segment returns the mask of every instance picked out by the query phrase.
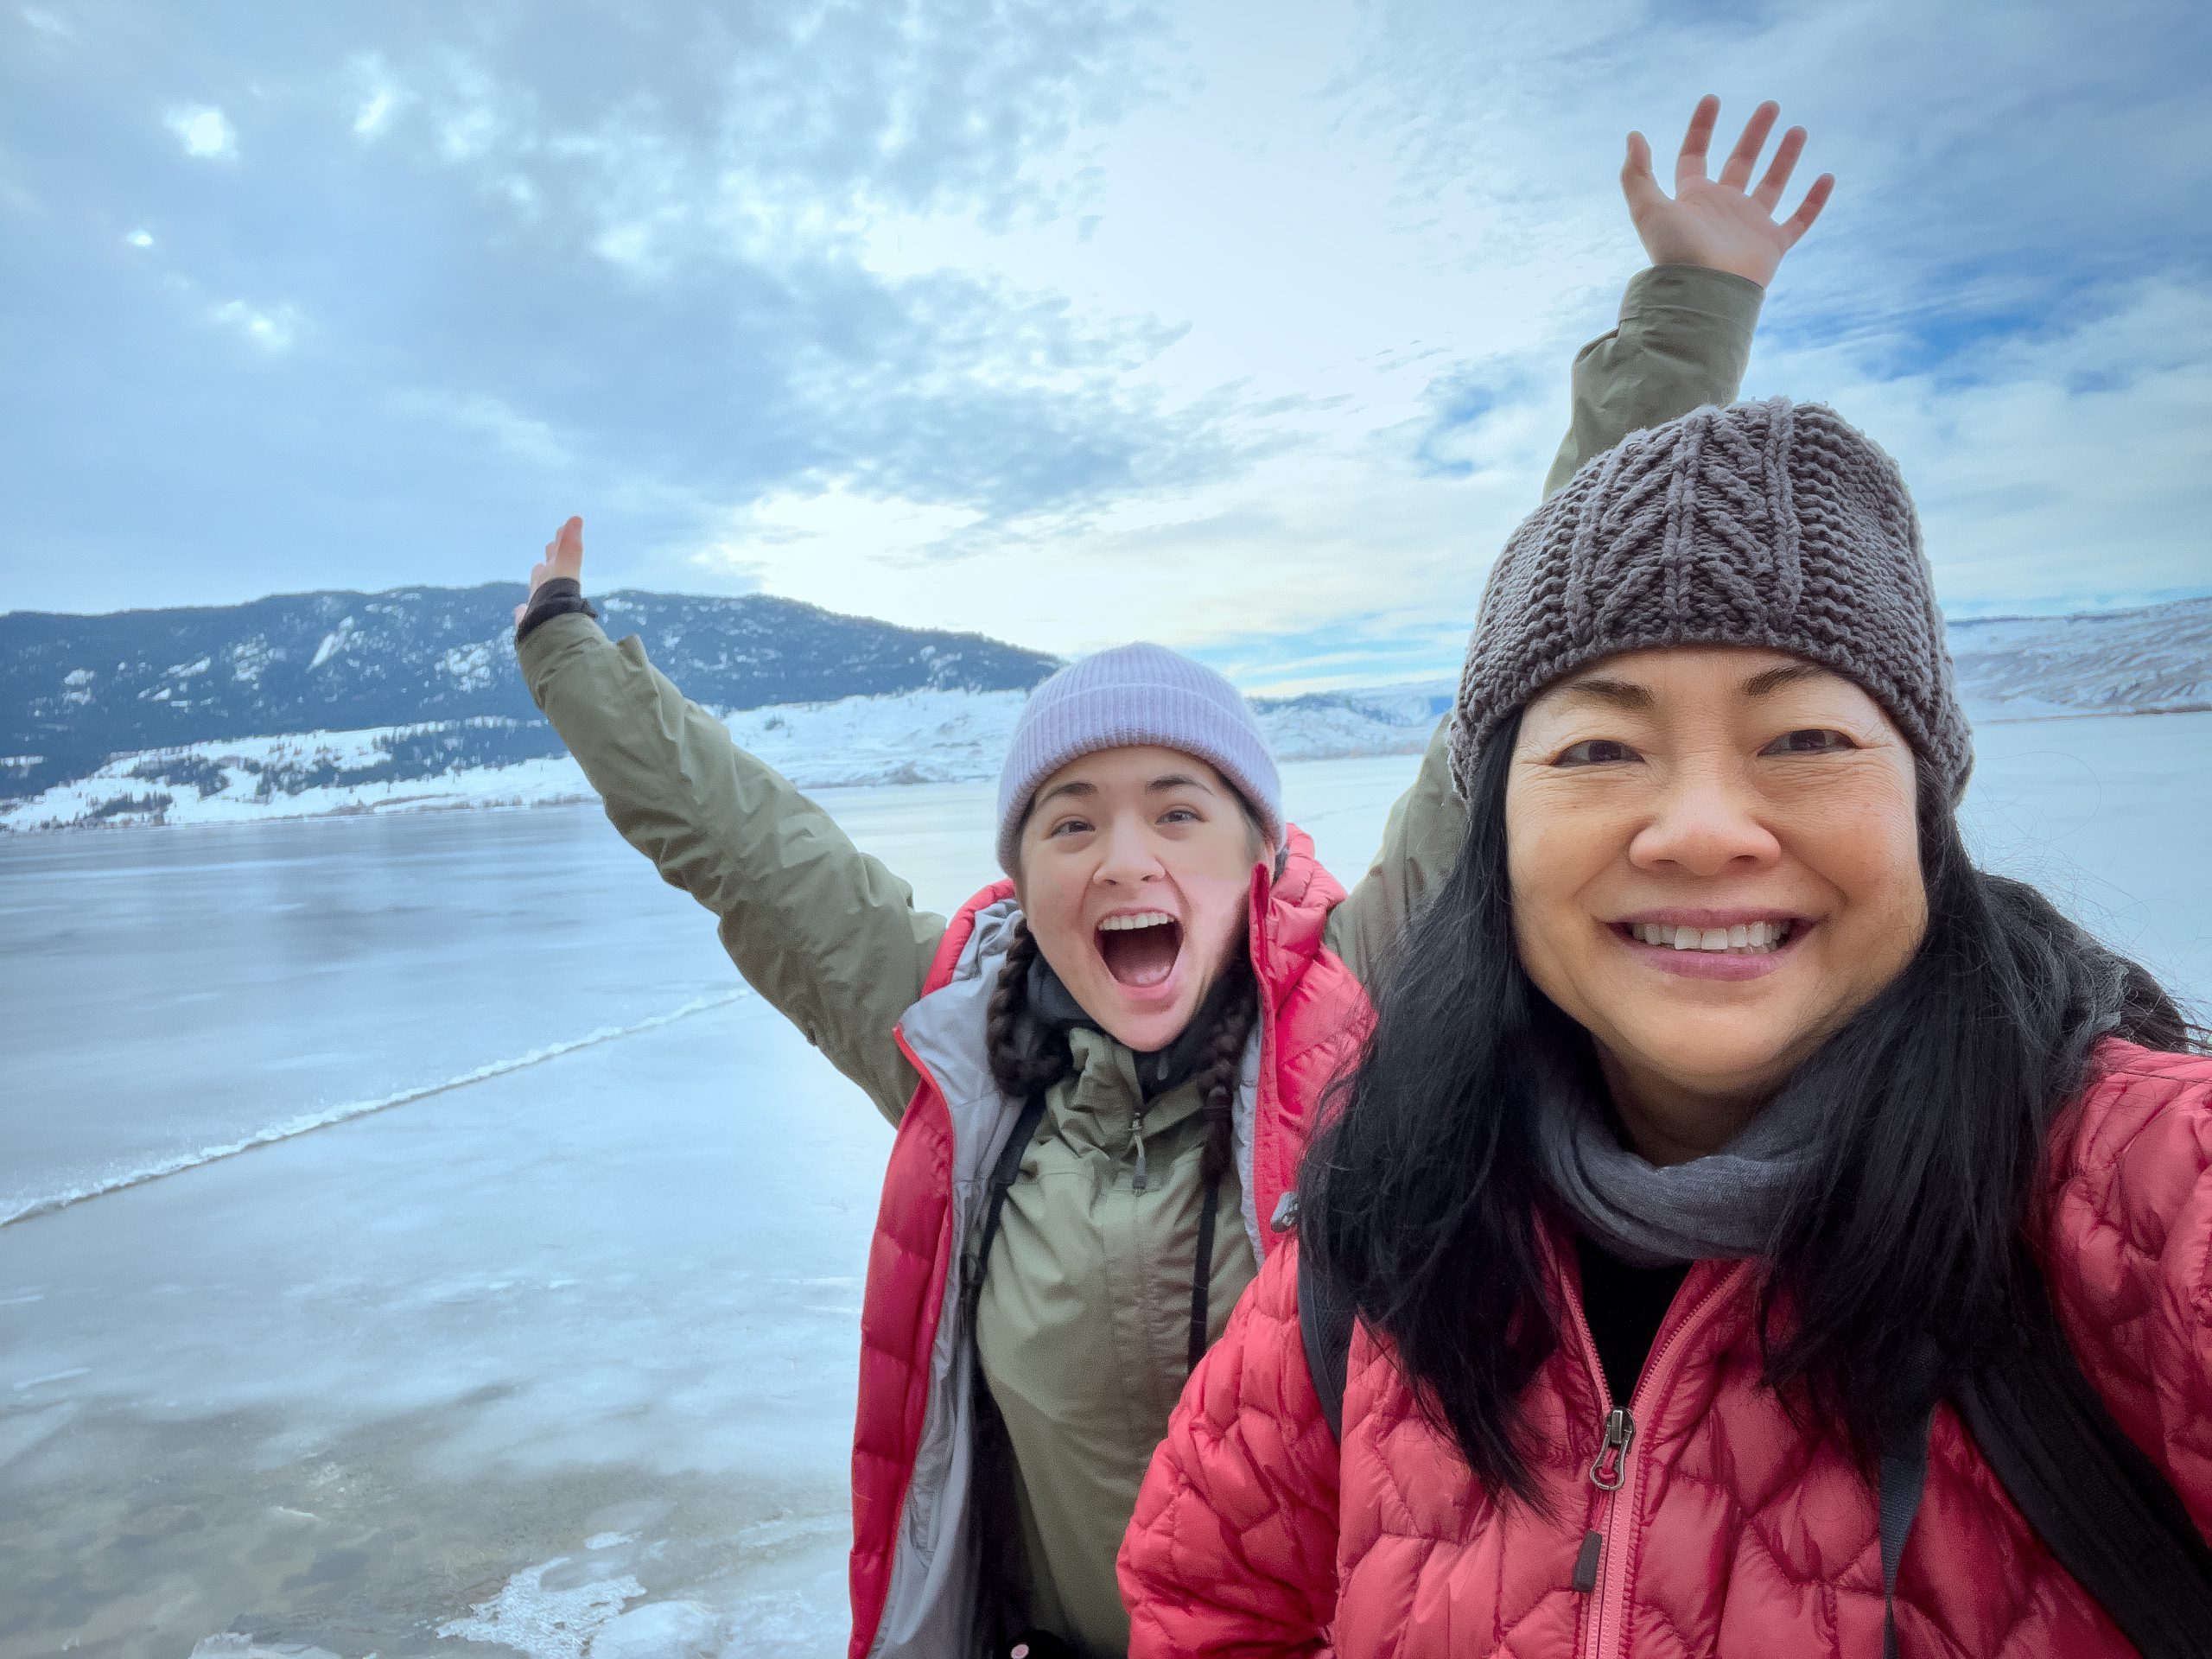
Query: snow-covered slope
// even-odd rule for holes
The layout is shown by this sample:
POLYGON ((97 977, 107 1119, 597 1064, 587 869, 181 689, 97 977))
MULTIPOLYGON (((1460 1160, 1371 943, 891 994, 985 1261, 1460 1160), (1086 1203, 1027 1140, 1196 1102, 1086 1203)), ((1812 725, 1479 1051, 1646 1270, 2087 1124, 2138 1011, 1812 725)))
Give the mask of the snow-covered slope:
POLYGON ((1976 720, 2043 717, 2061 715, 2179 712, 2212 708, 2212 597, 2188 599, 2142 609, 2052 617, 1989 619, 1954 623, 1948 632, 1964 699, 1976 720))
MULTIPOLYGON (((0 806, 0 830, 22 831, 102 824, 220 822, 354 812, 537 804, 591 798, 589 785, 566 755, 530 753, 548 740, 542 722, 486 715, 356 730, 203 741, 114 756, 91 773, 0 806)), ((1968 711, 1977 721, 2094 714, 2168 712, 2212 707, 2212 599, 2194 599, 2127 613, 1961 622, 1950 638, 1968 711)), ((725 712, 734 741, 805 787, 991 779, 995 776, 1027 690, 938 689, 725 712)), ((1254 701, 1275 754, 1287 760, 1419 751, 1452 700, 1454 682, 1445 680, 1254 701)), ((0 755, 0 791, 11 762, 0 755)))
MULTIPOLYGON (((0 809, 0 829, 18 831, 135 823, 195 823, 353 812, 545 804, 592 798, 590 785, 565 754, 500 764, 435 764, 442 744, 461 747, 475 732, 444 722, 215 741, 118 756, 87 776, 0 809)), ((922 691, 725 714, 735 741, 805 788, 995 779, 1027 692, 922 691)), ((1306 697, 1260 705, 1261 721, 1284 760, 1410 751, 1423 744, 1449 688, 1306 697)))
MULTIPOLYGON (((391 769, 425 776, 456 763, 496 767, 561 753, 522 684, 511 643, 511 608, 524 591, 518 583, 472 588, 279 595, 244 605, 73 616, 25 612, 0 613, 0 798, 37 793, 129 756, 251 736, 381 729, 442 721, 437 753, 419 754, 402 745, 391 769)), ((696 698, 730 709, 928 690, 1026 690, 1053 670, 1058 659, 974 635, 912 630, 766 595, 720 598, 617 591, 597 597, 610 632, 640 635, 657 665, 696 698)))

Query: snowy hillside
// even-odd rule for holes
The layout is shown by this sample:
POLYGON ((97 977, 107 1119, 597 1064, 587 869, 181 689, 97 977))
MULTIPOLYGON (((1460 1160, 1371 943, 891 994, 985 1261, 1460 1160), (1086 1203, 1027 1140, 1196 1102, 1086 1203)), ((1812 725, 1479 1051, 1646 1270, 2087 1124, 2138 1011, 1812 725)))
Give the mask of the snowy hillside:
POLYGON ((1954 623, 1948 632, 1964 699, 1976 720, 2029 718, 2082 714, 2180 712, 2212 708, 2212 598, 2193 598, 2138 610, 2054 617, 1991 619, 1954 623))
MULTIPOLYGON (((465 589, 413 588, 374 594, 343 592, 275 596, 245 605, 74 616, 27 612, 0 614, 0 799, 79 779, 118 759, 243 738, 323 731, 356 732, 442 721, 433 751, 398 754, 396 771, 429 776, 454 766, 496 766, 562 753, 522 686, 512 645, 512 607, 524 594, 519 583, 465 589)), ((597 599, 611 633, 640 635, 658 667, 699 699, 730 709, 930 690, 1026 690, 1057 666, 1056 658, 974 635, 912 630, 769 596, 692 597, 615 591, 597 599)))
MULTIPOLYGON (((499 728, 494 722, 443 723, 215 741, 119 756, 87 776, 0 809, 0 830, 24 831, 106 823, 228 822, 353 812, 543 804, 593 798, 589 785, 565 754, 493 765, 437 763, 499 728)), ((925 691, 725 714, 735 741, 806 788, 995 779, 1027 692, 925 691)), ((1400 752, 1420 747, 1448 697, 1448 687, 1306 697, 1259 704, 1262 723, 1284 760, 1400 752)))
MULTIPOLYGON (((0 830, 22 831, 109 823, 198 823, 484 805, 519 805, 591 798, 588 784, 536 715, 493 715, 340 731, 209 741, 116 754, 83 777, 29 791, 21 763, 0 755, 0 791, 14 766, 19 798, 0 804, 0 830)), ((1950 630, 1963 696, 1976 721, 2212 708, 2212 598, 2123 613, 1962 622, 1950 630)), ((735 741, 807 788, 994 779, 1027 690, 930 688, 723 712, 735 741)), ((1254 701, 1277 756, 1287 760, 1419 751, 1451 702, 1455 683, 1445 680, 1254 701)), ((976 641, 1007 655, 1014 671, 1046 659, 976 641)))

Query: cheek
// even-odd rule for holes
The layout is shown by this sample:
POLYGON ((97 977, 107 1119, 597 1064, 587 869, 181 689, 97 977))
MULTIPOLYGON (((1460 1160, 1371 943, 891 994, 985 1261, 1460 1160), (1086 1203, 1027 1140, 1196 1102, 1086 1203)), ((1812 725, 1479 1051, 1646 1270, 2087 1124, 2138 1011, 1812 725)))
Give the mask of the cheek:
POLYGON ((1217 957, 1233 948, 1243 933, 1252 872, 1241 843, 1233 849, 1207 849, 1207 855, 1180 861, 1175 881, 1186 906, 1193 933, 1210 956, 1217 957))
POLYGON ((1022 873, 1016 880, 1016 897, 1033 934, 1049 950, 1054 943, 1079 932, 1086 883, 1073 860, 1058 859, 1030 849, 1022 861, 1022 873))
POLYGON ((1516 784, 1509 790, 1506 808, 1508 862, 1515 939, 1524 966, 1547 994, 1560 998, 1556 970, 1579 951, 1593 946, 1586 907, 1578 899, 1590 883, 1624 851, 1625 836, 1608 824, 1605 813, 1591 810, 1570 810, 1540 785, 1516 784))
POLYGON ((1868 972, 1892 971, 1917 944, 1925 929, 1927 903, 1911 803, 1893 798, 1844 802, 1808 826, 1802 837, 1806 861, 1836 890, 1843 901, 1836 941, 1868 972))

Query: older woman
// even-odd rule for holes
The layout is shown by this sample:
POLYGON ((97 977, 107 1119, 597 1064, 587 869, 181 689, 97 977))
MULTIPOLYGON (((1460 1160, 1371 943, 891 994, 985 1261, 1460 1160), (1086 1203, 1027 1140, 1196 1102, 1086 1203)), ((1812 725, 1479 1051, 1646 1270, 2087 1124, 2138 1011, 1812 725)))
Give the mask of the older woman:
POLYGON ((2069 925, 2032 890, 1972 867, 1954 816, 1972 759, 1910 503, 1891 461, 1827 409, 1780 401, 1695 411, 1586 465, 1512 538, 1485 594, 1454 721, 1452 766, 1471 814, 1460 861, 1383 982, 1375 1035, 1341 1112, 1308 1156, 1300 1252, 1277 1251, 1192 1383, 1148 1474, 1120 1564, 1138 1653, 1847 1655, 2200 1653, 2212 1485, 2212 1072, 2157 984, 2069 925), (1317 1280, 1358 1319, 1333 1367, 1317 1280))

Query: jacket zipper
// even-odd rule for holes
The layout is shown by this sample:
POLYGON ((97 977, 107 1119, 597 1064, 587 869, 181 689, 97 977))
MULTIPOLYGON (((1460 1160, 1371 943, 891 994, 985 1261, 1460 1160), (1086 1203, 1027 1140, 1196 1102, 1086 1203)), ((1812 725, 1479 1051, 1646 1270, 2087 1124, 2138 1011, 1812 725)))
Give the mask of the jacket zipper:
POLYGON ((1636 1515, 1649 1462, 1649 1446, 1637 1450, 1637 1409, 1647 1411, 1672 1383, 1672 1356, 1745 1265, 1730 1266, 1653 1346, 1626 1408, 1613 1405, 1579 1293, 1573 1308, 1586 1363, 1606 1413, 1600 1425, 1600 1446, 1587 1474, 1592 1484, 1605 1494, 1592 1527, 1586 1534, 1576 1565, 1574 1586, 1592 1595, 1580 1650, 1584 1659, 1607 1659, 1608 1655, 1625 1656, 1625 1617, 1628 1597, 1628 1541, 1623 1535, 1624 1519, 1636 1515))

